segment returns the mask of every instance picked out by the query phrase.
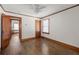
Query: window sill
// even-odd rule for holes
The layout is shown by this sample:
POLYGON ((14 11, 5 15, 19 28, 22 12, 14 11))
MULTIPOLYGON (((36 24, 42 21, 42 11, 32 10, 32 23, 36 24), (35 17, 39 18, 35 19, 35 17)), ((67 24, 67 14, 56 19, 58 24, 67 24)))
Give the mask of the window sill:
POLYGON ((46 32, 45 32, 41 32, 45 34, 51 34, 46 32))

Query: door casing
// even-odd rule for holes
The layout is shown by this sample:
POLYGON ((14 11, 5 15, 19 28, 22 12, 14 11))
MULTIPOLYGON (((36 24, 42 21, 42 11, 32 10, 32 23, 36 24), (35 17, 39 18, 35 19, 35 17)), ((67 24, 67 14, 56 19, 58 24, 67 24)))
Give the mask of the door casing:
POLYGON ((36 38, 40 38, 41 36, 41 20, 35 20, 35 36, 36 38))
MULTIPOLYGON (((22 38, 22 33, 21 32, 22 32, 22 21, 21 20, 23 19, 21 17, 11 16, 10 15, 5 15, 3 14, 1 15, 1 50, 4 50, 9 45, 9 42, 11 38, 12 33, 11 33, 11 18, 18 18, 19 21, 19 38, 20 38, 20 41, 23 41, 21 39, 22 38), (9 17, 8 22, 10 22, 9 25, 10 25, 9 30, 10 30, 10 32, 9 33, 10 35, 9 35, 9 38, 6 39, 3 39, 3 35, 5 35, 3 34, 3 30, 4 28, 3 28, 4 26, 3 26, 3 17, 9 17)), ((7 36, 6 37, 7 37, 7 36)), ((5 37, 4 38, 5 38, 5 37)))

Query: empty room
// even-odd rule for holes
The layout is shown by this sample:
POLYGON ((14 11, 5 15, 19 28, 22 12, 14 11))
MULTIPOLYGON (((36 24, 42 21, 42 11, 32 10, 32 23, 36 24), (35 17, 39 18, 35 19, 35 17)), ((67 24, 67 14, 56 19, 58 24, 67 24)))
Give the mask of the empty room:
POLYGON ((79 4, 0 4, 0 54, 3 55, 79 55, 79 4))

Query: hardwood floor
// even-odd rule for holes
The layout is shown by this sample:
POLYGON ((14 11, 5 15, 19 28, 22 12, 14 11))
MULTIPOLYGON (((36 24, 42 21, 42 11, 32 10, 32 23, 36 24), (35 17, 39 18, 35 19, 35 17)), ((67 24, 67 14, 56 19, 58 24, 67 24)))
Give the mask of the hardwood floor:
POLYGON ((10 55, 9 54, 13 55, 18 54, 22 51, 22 46, 20 42, 19 35, 20 34, 13 34, 10 41, 9 45, 6 49, 2 51, 2 54, 8 55, 6 54, 10 55))
POLYGON ((79 55, 79 52, 77 52, 73 50, 66 48, 54 42, 49 39, 42 38, 34 39, 30 39, 26 40, 21 43, 20 44, 19 36, 20 35, 16 34, 12 36, 9 46, 4 50, 2 52, 3 55, 79 55))

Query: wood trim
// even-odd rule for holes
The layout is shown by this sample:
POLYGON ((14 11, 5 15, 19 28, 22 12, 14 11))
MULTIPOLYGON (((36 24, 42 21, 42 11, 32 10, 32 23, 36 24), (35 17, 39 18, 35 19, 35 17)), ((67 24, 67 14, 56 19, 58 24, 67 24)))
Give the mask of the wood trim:
POLYGON ((2 48, 2 37, 3 31, 2 26, 3 28, 2 24, 3 20, 2 22, 3 17, 2 19, 3 13, 1 16, 1 54, 3 49, 2 48))
POLYGON ((50 34, 50 19, 49 18, 41 20, 41 24, 42 29, 42 33, 46 34, 50 34), (43 20, 48 20, 48 32, 43 32, 43 22, 42 21, 45 21, 43 20))
POLYGON ((12 32, 12 34, 18 34, 20 32, 12 32))
POLYGON ((61 42, 51 39, 47 37, 42 36, 42 38, 44 38, 48 40, 50 40, 62 46, 63 47, 73 50, 77 52, 79 52, 79 48, 68 44, 61 42))
POLYGON ((79 4, 72 6, 62 10, 58 11, 46 16, 39 18, 42 19, 43 19, 43 18, 51 16, 59 13, 65 11, 73 8, 79 6, 79 4))
MULTIPOLYGON (((4 14, 1 14, 1 51, 4 49, 8 46, 11 37, 11 31, 10 31, 10 37, 9 38, 4 40, 4 43, 5 43, 3 47, 2 44, 3 41, 2 40, 3 38, 2 38, 2 35, 3 35, 3 25, 2 24, 3 24, 3 20, 2 19, 3 19, 3 16, 5 16, 4 14)), ((11 21, 10 21, 10 24, 11 24, 11 21)), ((10 18, 10 16, 8 16, 10 18)), ((10 30, 12 30, 10 29, 10 30)), ((11 27, 11 26, 10 26, 11 27)))
POLYGON ((12 18, 10 19, 16 18, 20 18, 22 17, 15 16, 7 15, 3 13, 2 15, 9 16, 12 18))
MULTIPOLYGON (((19 29, 20 36, 19 34, 20 40, 21 42, 22 40, 21 41, 22 37, 22 32, 21 34, 22 30, 22 24, 21 26, 22 22, 22 18, 20 17, 16 17, 20 20, 17 21, 20 21, 19 26, 20 24, 19 29)), ((16 18, 15 16, 6 15, 2 14, 1 17, 1 40, 2 38, 2 33, 3 35, 2 31, 3 33, 2 29, 3 25, 2 27, 2 16, 9 16, 10 18, 15 17, 16 18)), ((4 50, 6 48, 9 43, 7 40, 7 39, 5 40, 8 42, 4 42, 8 44, 6 46, 5 44, 4 50)), ((2 45, 2 39, 1 42, 1 50, 3 50, 2 45)), ((12 34, 11 31, 10 33, 12 34)), ((10 20, 11 20, 12 19, 10 19, 10 20)), ((11 37, 10 36, 10 38, 11 38, 11 37)))
MULTIPOLYGON (((10 20, 15 20, 19 21, 19 37, 21 42, 22 40, 22 18, 20 17, 11 16, 11 18, 18 18, 16 19, 12 19, 10 20)), ((13 34, 13 33, 12 32, 12 34, 13 34)))
POLYGON ((48 32, 49 33, 44 32, 41 32, 45 34, 51 34, 48 32))
POLYGON ((35 37, 29 37, 31 38, 26 38, 22 39, 22 42, 24 42, 30 39, 35 39, 35 37))
POLYGON ((3 33, 2 25, 2 21, 3 23, 2 19, 3 13, 1 16, 1 52, 2 50, 2 31, 3 33))
POLYGON ((40 38, 41 36, 41 20, 35 20, 35 36, 36 38, 40 38))
MULTIPOLYGON (((2 14, 2 16, 5 15, 6 16, 10 16, 12 21, 12 18, 18 18, 14 20, 20 21, 19 22, 19 29, 20 37, 19 35, 20 39, 21 42, 22 37, 22 18, 20 17, 8 15, 2 14)), ((2 27, 2 26, 1 25, 1 27, 2 27)))
POLYGON ((19 34, 20 40, 21 42, 22 40, 22 18, 19 18, 19 32, 20 36, 19 34))

